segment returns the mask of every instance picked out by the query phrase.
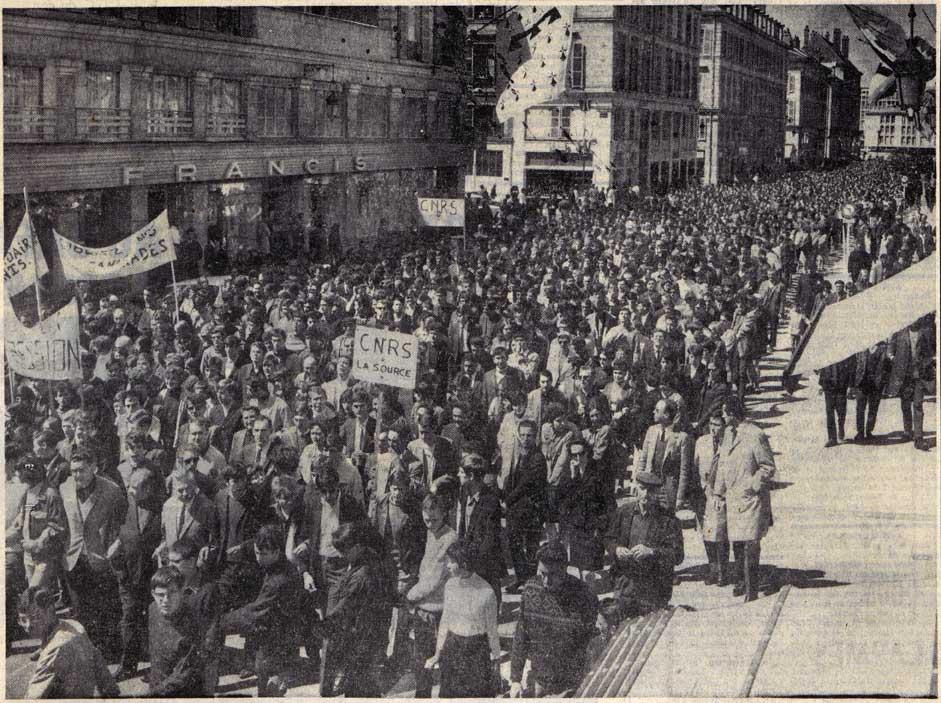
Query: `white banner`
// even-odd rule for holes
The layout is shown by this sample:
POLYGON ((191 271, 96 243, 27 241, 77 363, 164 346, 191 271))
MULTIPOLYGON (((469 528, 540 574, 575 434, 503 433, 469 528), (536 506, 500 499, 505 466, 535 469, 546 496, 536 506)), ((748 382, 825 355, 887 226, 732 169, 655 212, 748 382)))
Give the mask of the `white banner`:
POLYGON ((11 297, 34 285, 37 275, 36 268, 38 264, 38 274, 40 278, 48 272, 48 267, 41 248, 36 245, 36 239, 33 234, 30 219, 27 211, 23 217, 12 242, 4 257, 4 284, 7 295, 11 297))
POLYGON ((67 305, 38 325, 28 328, 19 321, 7 300, 5 307, 4 336, 7 362, 14 373, 30 378, 52 380, 76 380, 82 378, 79 341, 79 312, 77 300, 73 298, 67 305))
POLYGON ((835 364, 888 338, 921 317, 937 309, 937 252, 922 261, 872 287, 844 300, 825 307, 794 369, 794 374, 803 374, 835 364))
POLYGON ((413 390, 416 382, 418 354, 418 341, 415 336, 401 333, 356 325, 352 375, 359 380, 413 390))
POLYGON ((142 228, 125 239, 112 246, 100 248, 84 247, 54 232, 65 277, 70 280, 105 280, 124 277, 148 271, 161 265, 176 260, 174 242, 179 240, 177 230, 169 226, 167 212, 163 211, 159 216, 142 228))
POLYGON ((418 205, 424 225, 432 227, 463 227, 465 222, 465 204, 463 199, 457 198, 424 198, 418 197, 418 205))

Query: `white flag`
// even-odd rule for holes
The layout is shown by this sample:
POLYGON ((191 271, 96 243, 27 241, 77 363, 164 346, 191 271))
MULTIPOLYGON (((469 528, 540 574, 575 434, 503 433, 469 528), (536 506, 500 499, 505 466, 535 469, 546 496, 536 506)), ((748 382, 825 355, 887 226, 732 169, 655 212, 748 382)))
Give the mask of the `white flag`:
POLYGON ((70 280, 107 280, 145 272, 176 259, 173 235, 175 229, 169 226, 167 211, 163 212, 142 228, 125 239, 112 246, 100 248, 84 247, 54 232, 65 277, 70 280))
MULTIPOLYGON (((510 26, 521 26, 520 30, 513 33, 509 40, 508 51, 516 53, 522 43, 528 43, 529 58, 525 60, 513 71, 508 84, 499 97, 496 110, 497 118, 501 124, 511 117, 523 114, 527 108, 558 98, 565 89, 567 68, 571 49, 574 5, 556 7, 530 6, 517 10, 515 20, 510 26)), ((525 56, 527 52, 523 51, 520 55, 525 56)))
POLYGON ((16 316, 7 297, 5 301, 4 340, 7 362, 14 373, 30 378, 52 380, 74 380, 82 378, 79 341, 79 317, 78 304, 75 297, 63 308, 33 327, 25 327, 16 316))
POLYGON ((37 278, 37 265, 39 278, 48 273, 48 269, 45 258, 41 249, 36 242, 28 212, 26 212, 16 232, 14 239, 4 257, 4 282, 7 295, 11 297, 32 286, 37 278))

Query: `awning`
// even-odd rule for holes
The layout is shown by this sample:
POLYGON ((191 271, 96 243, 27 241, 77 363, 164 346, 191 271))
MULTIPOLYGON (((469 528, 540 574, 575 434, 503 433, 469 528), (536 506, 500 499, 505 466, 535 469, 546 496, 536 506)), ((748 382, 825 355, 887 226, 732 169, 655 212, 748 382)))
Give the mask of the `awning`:
POLYGON ((937 252, 890 278, 849 298, 824 308, 801 355, 797 360, 791 373, 802 374, 822 369, 839 362, 884 340, 923 316, 937 310, 937 252))

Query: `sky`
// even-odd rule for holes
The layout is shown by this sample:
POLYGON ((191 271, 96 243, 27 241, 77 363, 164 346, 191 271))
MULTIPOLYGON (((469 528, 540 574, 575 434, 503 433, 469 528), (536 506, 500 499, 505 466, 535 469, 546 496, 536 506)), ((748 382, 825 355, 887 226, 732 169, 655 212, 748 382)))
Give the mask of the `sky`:
MULTIPOLYGON (((799 36, 803 42, 803 29, 805 25, 819 33, 830 32, 831 38, 835 27, 839 27, 844 34, 848 33, 851 39, 849 57, 852 62, 863 74, 861 86, 866 87, 878 64, 878 59, 867 43, 843 4, 822 3, 810 5, 766 5, 768 14, 784 24, 791 32, 792 36, 799 36)), ((916 4, 915 33, 936 47, 936 34, 927 20, 924 13, 928 14, 933 24, 937 26, 936 8, 933 4, 916 4)), ((901 24, 907 35, 909 26, 908 12, 910 4, 894 4, 892 5, 866 5, 870 8, 901 24)))

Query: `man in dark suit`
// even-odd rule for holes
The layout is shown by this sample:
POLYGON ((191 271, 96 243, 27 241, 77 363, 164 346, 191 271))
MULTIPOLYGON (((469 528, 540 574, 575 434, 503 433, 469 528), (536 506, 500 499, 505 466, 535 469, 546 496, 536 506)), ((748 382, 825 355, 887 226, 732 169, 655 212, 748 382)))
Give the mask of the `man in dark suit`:
POLYGON ((135 675, 143 646, 143 641, 146 631, 146 617, 150 601, 150 579, 155 570, 154 552, 161 540, 161 528, 160 513, 164 493, 159 476, 151 468, 137 468, 131 474, 127 484, 128 508, 126 517, 117 538, 109 547, 108 556, 117 579, 122 612, 121 625, 122 654, 119 678, 129 678, 135 675))
POLYGON ((819 382, 825 398, 826 423, 828 439, 824 446, 828 449, 844 441, 847 395, 849 387, 856 379, 856 356, 851 356, 820 371, 819 382))
POLYGON ((598 465, 591 455, 591 449, 585 439, 577 436, 568 443, 566 453, 568 460, 568 466, 563 467, 559 485, 558 522, 563 541, 568 549, 569 564, 576 567, 580 574, 602 570, 604 551, 603 536, 606 529, 610 511, 614 506, 613 494, 609 499, 605 486, 606 477, 600 474, 598 465))
POLYGON ((505 509, 507 542, 515 574, 515 583, 508 589, 508 593, 518 593, 527 580, 535 573, 535 559, 546 515, 548 491, 548 474, 546 460, 537 446, 538 432, 532 420, 524 419, 517 425, 518 447, 510 467, 502 467, 498 477, 505 509))
POLYGON ((113 606, 118 600, 118 588, 107 557, 107 550, 118 535, 125 518, 128 505, 122 488, 97 473, 97 467, 92 456, 80 449, 73 454, 70 460, 70 476, 59 488, 69 529, 69 543, 63 558, 63 565, 72 606, 93 643, 108 658, 116 656, 120 639, 117 633, 120 611, 113 606))
MULTIPOLYGON (((163 540, 154 555, 162 561, 166 558, 166 550, 183 537, 191 539, 199 548, 202 562, 207 561, 210 543, 215 543, 218 538, 218 517, 214 504, 198 488, 194 461, 177 468, 171 476, 173 489, 172 494, 163 505, 161 513, 161 527, 163 540)), ((193 453, 189 452, 181 461, 192 458, 193 453)))
POLYGON ((493 587, 499 604, 502 598, 501 583, 507 572, 503 557, 500 537, 502 510, 499 498, 483 481, 488 471, 482 456, 473 453, 466 456, 458 473, 461 484, 461 493, 455 512, 455 525, 458 538, 475 545, 476 558, 469 568, 493 587))
MULTIPOLYGON (((365 512, 358 500, 340 490, 340 477, 334 465, 328 462, 316 475, 315 481, 306 487, 303 498, 303 516, 300 533, 296 538, 297 545, 293 556, 301 571, 305 590, 312 594, 313 606, 325 613, 330 595, 342 578, 348 566, 332 543, 332 534, 341 525, 363 521, 366 517, 365 512)), ((304 646, 310 659, 316 658, 320 650, 320 643, 309 627, 304 646)))
POLYGON ((662 477, 647 471, 635 473, 639 496, 620 506, 607 530, 605 546, 612 561, 611 576, 615 584, 613 601, 602 608, 602 614, 609 627, 614 627, 626 618, 639 616, 667 606, 672 595, 674 567, 682 563, 684 556, 683 538, 679 523, 672 513, 662 509, 657 494, 663 483, 662 477))
POLYGON ((657 493, 662 508, 672 514, 685 499, 687 491, 691 486, 690 473, 692 449, 688 434, 678 431, 673 427, 678 411, 677 403, 671 399, 660 399, 653 410, 654 424, 647 431, 638 458, 636 471, 653 473, 662 479, 657 493))
POLYGON ((372 454, 375 450, 374 445, 376 426, 376 420, 369 415, 372 408, 371 398, 365 390, 357 389, 354 390, 351 404, 354 416, 344 422, 340 429, 340 438, 343 444, 345 456, 349 457, 356 453, 372 454))
POLYGON ((888 380, 891 364, 886 355, 886 344, 881 342, 857 354, 854 384, 857 389, 856 402, 856 434, 853 441, 859 443, 871 439, 876 424, 880 402, 888 380))
POLYGON ((893 364, 886 392, 888 396, 898 395, 900 400, 905 439, 914 438, 916 449, 927 450, 928 446, 923 437, 923 405, 924 395, 934 389, 935 371, 936 341, 931 315, 916 321, 909 327, 893 335, 886 354, 893 364))

